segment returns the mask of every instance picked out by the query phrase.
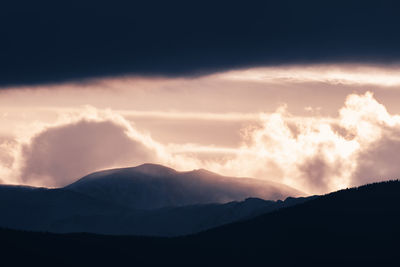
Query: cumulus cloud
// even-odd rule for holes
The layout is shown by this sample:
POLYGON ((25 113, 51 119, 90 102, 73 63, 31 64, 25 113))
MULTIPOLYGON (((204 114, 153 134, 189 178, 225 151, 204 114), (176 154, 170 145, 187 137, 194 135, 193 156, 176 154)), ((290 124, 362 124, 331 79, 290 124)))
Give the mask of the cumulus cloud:
POLYGON ((340 109, 338 118, 326 119, 314 117, 293 118, 283 107, 274 114, 265 114, 259 127, 252 127, 246 134, 247 141, 239 149, 236 157, 220 165, 209 164, 211 168, 227 174, 244 175, 271 179, 288 184, 310 193, 324 193, 346 187, 393 178, 398 178, 400 167, 395 155, 400 147, 400 117, 396 115, 390 115, 384 106, 375 100, 372 93, 367 93, 363 95, 352 94, 347 97, 344 107, 340 109))
POLYGON ((114 123, 110 121, 99 121, 101 122, 82 120, 75 123, 60 126, 47 129, 34 137, 28 145, 24 145, 22 149, 22 156, 24 160, 21 176, 23 182, 27 183, 40 180, 43 183, 50 186, 60 186, 65 185, 84 175, 97 170, 112 167, 116 165, 121 166, 130 166, 153 161, 156 159, 154 152, 139 141, 131 138, 127 135, 123 126, 114 123))
POLYGON ((138 165, 147 162, 158 162, 163 155, 162 147, 149 136, 138 131, 127 121, 121 116, 111 111, 100 111, 89 106, 79 112, 64 113, 57 122, 49 124, 34 123, 28 126, 34 131, 17 137, 13 143, 2 141, 0 149, 0 175, 3 182, 55 187, 65 185, 87 174, 100 169, 138 165))

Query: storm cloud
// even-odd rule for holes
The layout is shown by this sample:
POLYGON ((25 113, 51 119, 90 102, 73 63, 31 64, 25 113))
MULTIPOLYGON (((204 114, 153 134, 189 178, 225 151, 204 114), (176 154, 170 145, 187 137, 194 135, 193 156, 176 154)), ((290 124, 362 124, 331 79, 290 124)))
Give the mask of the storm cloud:
POLYGON ((397 33, 400 22, 398 1, 389 0, 375 1, 369 0, 361 2, 355 0, 322 2, 317 0, 299 1, 250 1, 244 5, 242 1, 204 1, 196 3, 185 1, 115 1, 110 6, 108 1, 21 1, 4 3, 0 12, 0 35, 3 40, 0 45, 0 85, 44 83, 126 74, 174 76, 191 76, 231 69, 279 64, 345 62, 368 63, 398 63, 400 59, 400 38, 397 33))

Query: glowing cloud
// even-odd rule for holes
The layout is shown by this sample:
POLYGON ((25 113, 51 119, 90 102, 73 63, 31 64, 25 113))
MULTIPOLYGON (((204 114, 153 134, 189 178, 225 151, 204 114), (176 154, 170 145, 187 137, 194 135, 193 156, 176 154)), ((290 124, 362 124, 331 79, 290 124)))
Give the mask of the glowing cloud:
POLYGON ((341 110, 338 120, 329 122, 314 118, 307 118, 292 120, 291 115, 282 109, 271 115, 265 115, 259 128, 249 130, 247 143, 239 149, 237 157, 220 166, 219 171, 232 174, 259 177, 267 177, 293 186, 311 193, 322 193, 368 182, 392 178, 400 169, 399 164, 394 164, 392 157, 396 148, 400 146, 400 139, 397 133, 400 128, 400 117, 390 115, 383 106, 376 101, 370 92, 363 95, 349 95, 344 106, 341 110), (377 171, 370 172, 370 168, 376 168, 377 171))

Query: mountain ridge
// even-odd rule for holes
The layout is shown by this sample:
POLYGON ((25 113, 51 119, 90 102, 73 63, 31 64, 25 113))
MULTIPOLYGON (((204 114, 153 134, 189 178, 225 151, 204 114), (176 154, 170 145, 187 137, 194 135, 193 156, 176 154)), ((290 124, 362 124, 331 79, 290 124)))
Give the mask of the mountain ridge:
POLYGON ((179 172, 167 167, 157 164, 144 164, 134 167, 113 169, 96 172, 85 176, 69 185, 62 188, 82 193, 96 198, 105 200, 136 209, 152 209, 170 206, 181 206, 197 204, 218 203, 225 203, 233 201, 240 201, 250 197, 256 197, 264 199, 273 200, 284 199, 289 196, 297 197, 305 194, 295 189, 279 183, 250 178, 240 178, 224 176, 208 171, 200 170, 196 170, 184 172, 179 172))

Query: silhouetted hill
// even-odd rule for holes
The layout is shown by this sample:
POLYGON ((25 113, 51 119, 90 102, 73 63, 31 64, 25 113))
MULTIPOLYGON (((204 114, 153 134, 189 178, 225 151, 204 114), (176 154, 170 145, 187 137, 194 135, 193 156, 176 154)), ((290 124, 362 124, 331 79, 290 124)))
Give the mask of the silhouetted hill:
POLYGON ((94 173, 84 177, 72 184, 64 188, 81 193, 101 200, 136 209, 153 209, 174 206, 181 206, 212 203, 225 203, 233 201, 241 201, 247 198, 252 197, 273 200, 284 199, 289 196, 294 197, 304 195, 301 192, 285 185, 268 181, 248 178, 237 178, 222 176, 202 169, 186 172, 178 172, 170 168, 155 164, 144 164, 137 167, 107 170, 94 173))
POLYGON ((289 266, 399 266, 400 210, 400 181, 391 181, 332 193, 304 203, 263 215, 247 221, 231 224, 191 236, 176 238, 152 238, 120 236, 121 237, 78 234, 61 235, 0 230, 0 248, 3 263, 12 262, 13 266, 21 266, 25 264, 41 266, 132 266, 289 266))

